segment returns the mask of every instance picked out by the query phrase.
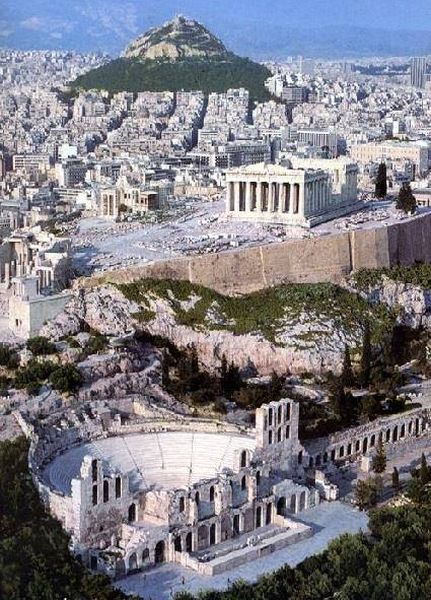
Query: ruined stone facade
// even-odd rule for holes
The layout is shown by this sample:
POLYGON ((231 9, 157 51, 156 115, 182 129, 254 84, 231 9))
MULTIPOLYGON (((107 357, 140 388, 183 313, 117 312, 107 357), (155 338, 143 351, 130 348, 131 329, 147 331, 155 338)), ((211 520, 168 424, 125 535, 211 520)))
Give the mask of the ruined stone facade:
POLYGON ((26 433, 31 437, 30 466, 43 499, 72 537, 74 551, 88 567, 116 577, 167 561, 176 562, 204 574, 212 575, 231 568, 312 535, 312 530, 294 517, 322 501, 338 498, 338 488, 327 478, 332 465, 371 456, 380 437, 389 451, 398 444, 414 444, 429 435, 430 419, 427 409, 416 409, 404 414, 383 419, 324 438, 301 444, 298 437, 299 404, 289 398, 263 405, 256 412, 255 432, 229 424, 183 418, 175 421, 148 420, 135 425, 122 425, 118 415, 110 424, 88 418, 70 428, 36 435, 31 431, 26 433))

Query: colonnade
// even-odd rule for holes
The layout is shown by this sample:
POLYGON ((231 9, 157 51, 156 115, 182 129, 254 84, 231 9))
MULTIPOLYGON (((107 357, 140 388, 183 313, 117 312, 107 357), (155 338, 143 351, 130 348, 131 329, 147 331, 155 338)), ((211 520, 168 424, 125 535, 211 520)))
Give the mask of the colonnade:
POLYGON ((272 213, 298 215, 311 214, 325 210, 331 202, 331 189, 326 178, 321 178, 310 181, 292 182, 264 181, 255 182, 251 181, 236 181, 228 183, 228 211, 238 213, 242 212, 249 213, 272 213))

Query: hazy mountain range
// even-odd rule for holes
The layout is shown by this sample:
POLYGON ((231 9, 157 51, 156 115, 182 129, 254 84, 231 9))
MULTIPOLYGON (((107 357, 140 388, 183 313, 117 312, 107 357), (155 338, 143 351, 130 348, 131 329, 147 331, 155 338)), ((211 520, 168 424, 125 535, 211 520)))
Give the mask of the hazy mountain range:
POLYGON ((304 0, 300 3, 292 0, 274 0, 270 3, 259 0, 220 0, 216 3, 199 0, 121 0, 0 0, 0 45, 25 49, 72 49, 80 51, 104 51, 116 56, 140 33, 169 19, 179 12, 202 22, 224 40, 229 49, 241 55, 259 59, 283 57, 296 54, 313 57, 401 56, 431 54, 431 2, 427 0, 360 0, 304 0))

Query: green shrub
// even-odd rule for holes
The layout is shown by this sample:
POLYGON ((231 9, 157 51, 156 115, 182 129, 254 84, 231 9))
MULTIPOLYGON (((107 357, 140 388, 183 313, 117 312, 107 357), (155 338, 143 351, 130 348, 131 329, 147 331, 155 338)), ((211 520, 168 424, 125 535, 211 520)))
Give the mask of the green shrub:
POLYGON ((64 393, 67 392, 73 392, 79 387, 82 382, 82 377, 80 373, 74 365, 67 364, 59 367, 54 370, 50 376, 50 381, 54 388, 59 391, 64 393))
POLYGON ((27 347, 34 355, 39 356, 44 356, 56 353, 57 351, 55 345, 51 342, 44 336, 35 336, 37 337, 30 338, 27 342, 27 347))
POLYGON ((19 358, 17 353, 8 346, 4 344, 0 344, 0 366, 6 367, 10 369, 16 369, 19 365, 19 358))

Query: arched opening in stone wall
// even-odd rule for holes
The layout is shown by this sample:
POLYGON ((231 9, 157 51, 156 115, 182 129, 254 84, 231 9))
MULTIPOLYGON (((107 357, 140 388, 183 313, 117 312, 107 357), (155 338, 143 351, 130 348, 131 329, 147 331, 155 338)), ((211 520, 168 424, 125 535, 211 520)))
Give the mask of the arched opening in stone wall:
POLYGON ((134 503, 130 505, 128 511, 128 521, 131 522, 135 522, 136 520, 136 506, 134 503))
POLYGON ((240 461, 241 468, 243 468, 247 466, 247 454, 245 450, 244 449, 241 453, 241 463, 240 461))
POLYGON ((284 497, 282 497, 278 499, 277 504, 277 515, 285 516, 286 510, 286 498, 284 497))
POLYGON ((186 537, 186 552, 191 553, 192 551, 192 534, 193 533, 189 532, 186 537))
POLYGON ((304 491, 302 491, 300 495, 299 506, 299 510, 301 511, 305 509, 306 505, 306 492, 304 491))
POLYGON ((386 443, 390 443, 391 433, 390 429, 387 429, 385 439, 386 443))
POLYGON ((97 459, 93 459, 92 462, 92 481, 95 482, 97 481, 98 476, 98 472, 97 459))
POLYGON ((280 426, 277 431, 277 442, 280 443, 282 438, 282 430, 280 426))
POLYGON ((129 572, 132 572, 137 570, 138 566, 137 561, 137 557, 136 553, 132 553, 129 558, 129 566, 128 568, 129 572))
POLYGON ((121 477, 119 476, 117 476, 115 480, 115 494, 117 499, 121 497, 122 493, 121 477))
POLYGON ((183 496, 182 495, 179 499, 179 512, 184 512, 185 508, 185 500, 183 496))
POLYGON ((260 471, 257 471, 256 474, 256 485, 258 486, 260 485, 260 481, 261 477, 260 471))
POLYGON ((126 568, 125 563, 123 559, 118 559, 115 565, 115 573, 117 578, 120 578, 126 575, 126 568))
POLYGON ((233 518, 233 535, 235 536, 239 535, 240 531, 240 516, 239 514, 235 514, 233 518))
POLYGON ((396 442, 398 439, 398 426, 395 426, 393 430, 392 438, 393 442, 396 442))
POLYGON ((232 523, 230 518, 227 514, 222 518, 221 523, 221 541, 224 541, 230 538, 232 533, 232 523))
POLYGON ((214 502, 215 493, 214 486, 211 486, 209 492, 209 498, 210 502, 214 502))
POLYGON ((103 500, 105 503, 109 501, 109 482, 108 480, 104 480, 103 485, 103 500))
POLYGON ((266 525, 267 525, 271 524, 272 518, 272 503, 268 503, 266 507, 266 525))
POLYGON ((93 506, 96 506, 98 502, 98 488, 97 484, 95 485, 93 485, 92 492, 92 502, 93 506))
POLYGON ((155 551, 155 562, 156 564, 165 562, 165 543, 164 541, 160 541, 156 544, 155 551))
POLYGON ((143 566, 148 563, 149 563, 150 559, 150 553, 148 548, 145 548, 142 553, 142 560, 143 566))
POLYGON ((201 525, 198 529, 198 549, 201 550, 207 547, 208 545, 208 527, 205 525, 201 525))
POLYGON ((261 506, 258 506, 256 510, 256 528, 257 528, 261 527, 262 523, 262 510, 261 506))
POLYGON ((364 438, 363 440, 362 447, 362 452, 364 455, 367 451, 368 447, 368 438, 364 438))
POLYGON ((174 546, 175 552, 181 552, 182 550, 182 545, 181 538, 180 536, 176 536, 174 542, 174 546))
POLYGON ((404 438, 405 436, 405 424, 402 424, 400 431, 400 438, 404 438))
POLYGON ((375 434, 373 434, 370 439, 370 447, 374 447, 375 445, 375 434))
POLYGON ((214 522, 210 527, 210 545, 214 545, 216 542, 216 526, 214 522))
POLYGON ((297 513, 296 512, 296 495, 292 495, 290 501, 290 512, 293 514, 297 513))
POLYGON ((243 476, 241 480, 241 490, 244 491, 246 490, 246 476, 243 476))

